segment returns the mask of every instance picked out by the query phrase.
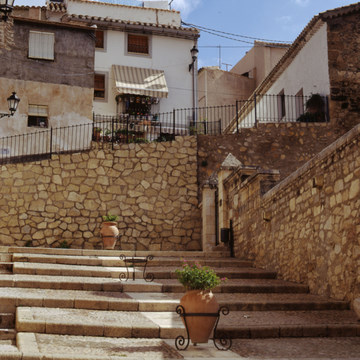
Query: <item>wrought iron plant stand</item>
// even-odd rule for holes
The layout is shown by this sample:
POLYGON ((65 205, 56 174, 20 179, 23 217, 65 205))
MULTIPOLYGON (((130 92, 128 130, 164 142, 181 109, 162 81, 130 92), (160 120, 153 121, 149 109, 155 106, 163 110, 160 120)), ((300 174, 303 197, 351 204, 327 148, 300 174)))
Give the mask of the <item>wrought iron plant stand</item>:
POLYGON ((129 267, 133 268, 132 275, 132 280, 135 281, 135 267, 136 265, 144 267, 143 268, 143 279, 147 282, 152 282, 154 279, 154 274, 150 273, 146 273, 146 269, 148 262, 149 261, 153 260, 154 256, 153 255, 149 255, 145 257, 137 257, 136 255, 131 257, 127 257, 123 254, 119 256, 120 260, 124 261, 126 269, 126 273, 121 273, 120 272, 119 277, 121 281, 126 281, 128 280, 130 276, 129 267))
POLYGON ((232 339, 225 335, 218 337, 217 327, 219 322, 220 316, 221 314, 228 315, 229 311, 228 307, 224 306, 220 307, 217 313, 187 313, 182 305, 178 305, 176 309, 177 314, 178 314, 183 318, 185 327, 186 328, 187 338, 181 335, 175 339, 175 345, 178 350, 186 350, 190 343, 190 338, 189 331, 187 323, 186 318, 192 316, 192 317, 197 316, 202 317, 200 316, 209 317, 217 317, 213 332, 213 342, 215 347, 219 350, 226 351, 230 349, 232 345, 232 339))

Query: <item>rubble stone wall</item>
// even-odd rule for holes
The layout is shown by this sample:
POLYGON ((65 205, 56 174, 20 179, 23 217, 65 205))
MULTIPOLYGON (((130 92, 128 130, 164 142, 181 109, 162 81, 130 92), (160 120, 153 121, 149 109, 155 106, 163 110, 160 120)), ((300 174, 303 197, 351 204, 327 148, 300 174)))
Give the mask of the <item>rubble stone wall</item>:
POLYGON ((241 129, 239 134, 209 136, 203 135, 198 135, 199 175, 199 184, 203 184, 214 171, 218 170, 221 164, 230 152, 244 165, 259 166, 264 169, 275 169, 280 170, 281 180, 288 176, 306 162, 312 158, 327 146, 334 142, 342 134, 336 133, 331 125, 326 123, 270 123, 268 124, 259 124, 257 128, 241 129))
POLYGON ((327 23, 328 27, 328 47, 330 86, 330 116, 331 120, 340 130, 344 129, 349 130, 360 122, 360 80, 359 49, 360 25, 360 13, 357 11, 340 16, 328 17, 324 19, 327 23))
POLYGON ((255 266, 276 270, 283 279, 309 284, 310 292, 340 299, 352 300, 360 295, 360 275, 359 271, 360 245, 360 125, 358 125, 280 183, 263 195, 262 184, 269 180, 269 174, 257 174, 243 181, 232 175, 226 185, 228 190, 227 204, 233 224, 236 256, 255 259, 255 266))
POLYGON ((139 250, 199 250, 201 246, 201 213, 198 206, 197 189, 197 143, 195 137, 177 137, 175 141, 163 143, 137 144, 122 145, 117 149, 111 151, 111 146, 80 153, 54 155, 51 160, 44 160, 31 163, 2 165, 0 175, 0 245, 35 246, 56 247, 65 241, 72 248, 101 248, 100 227, 103 215, 110 213, 119 216, 120 240, 116 247, 133 250, 135 241, 139 250))

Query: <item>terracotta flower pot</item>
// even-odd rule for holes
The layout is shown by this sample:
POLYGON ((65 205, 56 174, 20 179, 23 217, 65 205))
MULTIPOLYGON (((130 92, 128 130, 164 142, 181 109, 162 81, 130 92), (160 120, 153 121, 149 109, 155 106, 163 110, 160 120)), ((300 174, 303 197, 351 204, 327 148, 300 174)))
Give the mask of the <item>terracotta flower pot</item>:
MULTIPOLYGON (((180 304, 185 309, 185 313, 212 313, 217 314, 219 307, 217 300, 210 290, 188 290, 180 300, 180 304)), ((193 344, 202 343, 207 343, 215 324, 217 317, 215 316, 186 316, 186 321, 189 333, 189 336, 193 344)))
POLYGON ((119 231, 117 227, 117 223, 116 222, 112 222, 108 221, 110 222, 104 222, 102 223, 102 227, 100 231, 101 237, 102 235, 103 245, 103 249, 114 249, 116 244, 117 238, 119 234, 119 231))

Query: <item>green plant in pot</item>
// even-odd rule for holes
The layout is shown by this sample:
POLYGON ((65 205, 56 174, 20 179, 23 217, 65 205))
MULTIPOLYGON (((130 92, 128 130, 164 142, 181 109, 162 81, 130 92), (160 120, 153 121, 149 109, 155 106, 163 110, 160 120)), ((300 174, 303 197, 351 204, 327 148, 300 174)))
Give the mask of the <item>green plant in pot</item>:
POLYGON ((103 242, 103 249, 114 249, 118 238, 119 232, 117 225, 118 217, 119 216, 115 215, 107 214, 109 215, 105 215, 101 218, 103 219, 102 226, 100 232, 103 242))
MULTIPOLYGON (((199 263, 189 264, 185 259, 181 269, 175 270, 178 281, 183 285, 186 291, 185 295, 180 299, 180 304, 184 309, 186 314, 197 313, 209 313, 214 314, 218 312, 219 308, 218 302, 211 290, 219 285, 227 279, 225 278, 220 278, 215 271, 207 266, 201 266, 199 263)), ((186 316, 186 324, 189 332, 189 336, 193 344, 202 343, 207 343, 216 321, 216 316, 186 316)))

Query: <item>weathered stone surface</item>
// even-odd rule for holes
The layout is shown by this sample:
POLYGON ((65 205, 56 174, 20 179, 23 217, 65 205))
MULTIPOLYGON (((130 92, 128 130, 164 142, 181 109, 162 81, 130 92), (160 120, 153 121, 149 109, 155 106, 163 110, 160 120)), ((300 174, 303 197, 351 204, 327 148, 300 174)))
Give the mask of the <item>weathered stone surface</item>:
POLYGON ((119 227, 123 245, 129 244, 131 250, 136 239, 142 249, 162 249, 174 247, 185 250, 192 241, 200 245, 201 222, 196 189, 197 175, 197 164, 196 157, 190 156, 197 148, 196 140, 184 141, 180 136, 176 141, 163 144, 158 143, 122 145, 120 150, 111 151, 112 148, 94 149, 87 153, 56 155, 50 160, 34 163, 2 166, 0 174, 0 244, 9 245, 22 245, 28 240, 32 240, 33 245, 42 246, 58 246, 64 239, 68 240, 72 247, 93 248, 101 248, 100 227, 102 214, 110 213, 119 215, 119 227), (192 218, 191 225, 194 229, 190 234, 183 226, 183 218, 192 218), (182 147, 187 151, 182 151, 182 164, 176 157, 182 147), (195 184, 194 189, 189 184, 195 184))
MULTIPOLYGON (((360 179, 354 175, 360 170, 360 124, 322 152, 297 172, 298 177, 290 177, 286 179, 275 188, 266 193, 262 188, 269 180, 270 173, 259 173, 253 176, 250 181, 241 179, 241 172, 232 175, 231 180, 225 183, 223 198, 227 200, 222 204, 233 223, 233 230, 235 238, 235 254, 240 257, 254 258, 256 266, 275 269, 283 279, 309 284, 311 292, 343 300, 352 300, 359 296, 358 278, 359 270, 358 266, 360 229, 359 223, 360 213, 360 179), (233 199, 237 199, 237 205, 233 199)), ((182 227, 187 228, 185 223, 182 227)))

